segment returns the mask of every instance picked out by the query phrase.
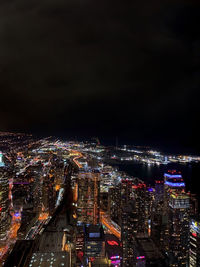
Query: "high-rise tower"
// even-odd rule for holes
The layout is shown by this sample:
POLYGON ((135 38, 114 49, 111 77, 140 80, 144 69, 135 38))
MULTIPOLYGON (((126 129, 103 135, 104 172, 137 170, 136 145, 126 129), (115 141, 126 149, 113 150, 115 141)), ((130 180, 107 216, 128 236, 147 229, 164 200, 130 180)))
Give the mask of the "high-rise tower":
POLYGON ((1 152, 0 153, 0 243, 4 242, 6 238, 7 234, 7 231, 9 227, 9 186, 7 173, 5 167, 5 165, 3 161, 3 156, 1 152))
POLYGON ((168 218, 169 230, 169 252, 170 266, 178 266, 176 267, 182 266, 186 267, 188 262, 189 237, 189 225, 190 205, 190 201, 189 197, 186 193, 182 192, 184 193, 172 193, 170 194, 169 203, 168 218))
POLYGON ((164 204, 166 208, 168 205, 169 197, 172 191, 173 192, 179 192, 183 190, 185 190, 185 183, 180 172, 178 172, 175 170, 169 170, 168 172, 164 174, 164 204))
POLYGON ((169 170, 168 172, 164 174, 164 199, 162 217, 162 221, 161 240, 161 245, 164 251, 168 252, 169 250, 169 234, 170 236, 169 229, 169 213, 170 209, 169 204, 171 196, 171 194, 178 194, 185 191, 185 184, 183 179, 181 173, 174 170, 169 170))
POLYGON ((200 220, 192 219, 191 218, 190 225, 190 231, 189 256, 189 267, 196 267, 200 266, 200 220))
POLYGON ((99 223, 100 213, 100 174, 96 172, 92 173, 80 173, 78 179, 78 200, 77 205, 78 221, 80 221, 84 223, 93 224, 97 224, 99 223))

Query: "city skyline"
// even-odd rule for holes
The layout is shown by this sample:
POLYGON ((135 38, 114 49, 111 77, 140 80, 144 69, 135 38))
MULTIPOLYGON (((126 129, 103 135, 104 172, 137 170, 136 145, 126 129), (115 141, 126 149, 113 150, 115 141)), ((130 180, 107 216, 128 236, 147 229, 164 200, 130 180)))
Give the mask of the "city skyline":
POLYGON ((1 90, 0 123, 0 267, 200 267, 200 133, 199 129, 200 67, 200 6, 197 0, 100 0, 0 0, 0 86, 1 90))
POLYGON ((121 147, 111 147, 100 144, 98 139, 86 142, 57 140, 51 137, 39 139, 32 135, 9 133, 1 133, 0 138, 0 201, 0 266, 7 267, 93 267, 97 266, 106 267, 180 267, 198 267, 200 262, 199 245, 199 229, 200 201, 198 189, 193 187, 200 172, 194 172, 195 168, 200 166, 200 157, 180 155, 167 155, 151 149, 125 146, 121 147), (125 168, 132 165, 132 173, 125 168))

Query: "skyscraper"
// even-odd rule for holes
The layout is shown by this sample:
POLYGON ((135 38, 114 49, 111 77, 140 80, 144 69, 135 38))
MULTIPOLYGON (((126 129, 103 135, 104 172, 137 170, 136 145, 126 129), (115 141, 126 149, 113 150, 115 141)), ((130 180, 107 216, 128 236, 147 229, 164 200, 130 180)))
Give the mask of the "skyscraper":
POLYGON ((94 225, 90 224, 91 225, 86 225, 84 226, 85 240, 85 253, 86 259, 87 257, 89 261, 93 259, 90 258, 95 258, 97 257, 102 258, 100 257, 105 257, 105 238, 104 231, 102 225, 98 224, 94 225))
POLYGON ((161 180, 156 180, 155 183, 155 200, 157 206, 162 200, 163 202, 164 190, 164 181, 160 179, 161 180))
POLYGON ((119 225, 121 225, 121 186, 120 184, 116 185, 116 186, 109 189, 109 211, 111 219, 117 223, 119 225))
POLYGON ((180 172, 178 172, 175 170, 169 170, 168 172, 164 174, 164 204, 166 208, 168 205, 169 199, 171 192, 179 192, 183 190, 185 190, 185 183, 180 172))
POLYGON ((138 220, 136 216, 136 207, 134 199, 133 184, 133 180, 129 179, 123 179, 121 182, 121 228, 122 250, 122 266, 135 266, 135 257, 136 259, 135 250, 135 234, 137 233, 137 229, 136 227, 138 220))
POLYGON ((97 224, 99 223, 100 213, 100 178, 99 173, 95 172, 96 173, 80 173, 78 177, 78 198, 77 207, 78 221, 80 221, 84 223, 93 224, 97 224))
POLYGON ((190 225, 190 231, 189 256, 189 267, 196 267, 200 266, 200 220, 192 219, 191 218, 190 225))
POLYGON ((163 206, 162 223, 161 240, 161 244, 163 248, 164 251, 168 252, 169 248, 169 213, 170 209, 169 204, 171 194, 178 194, 185 191, 185 184, 183 179, 181 173, 176 171, 177 170, 169 170, 168 172, 164 174, 164 201, 163 206))
POLYGON ((134 231, 136 230, 135 227, 135 221, 136 217, 134 212, 135 208, 135 204, 133 200, 132 201, 130 200, 129 202, 125 204, 122 208, 122 224, 121 228, 122 248, 122 257, 123 255, 122 262, 122 266, 125 267, 130 267, 135 266, 136 262, 136 255, 135 236, 134 231))
POLYGON ((178 267, 183 266, 187 266, 188 259, 189 239, 189 223, 190 205, 190 201, 189 197, 186 193, 182 192, 184 193, 172 193, 170 194, 168 215, 169 233, 169 252, 170 266, 176 266, 178 267))
POLYGON ((121 227, 122 247, 123 253, 122 266, 135 266, 136 262, 136 243, 135 238, 139 236, 147 237, 150 229, 149 227, 151 223, 150 216, 152 205, 153 198, 152 197, 153 191, 152 187, 147 189, 146 184, 137 178, 133 179, 123 179, 121 182, 121 227))
POLYGON ((0 153, 0 243, 4 242, 6 238, 8 227, 9 229, 9 186, 7 173, 5 167, 5 165, 3 161, 3 156, 1 152, 0 153))
POLYGON ((54 211, 56 202, 56 195, 55 186, 54 177, 45 176, 43 177, 42 192, 42 201, 43 209, 47 212, 52 215, 54 211), (51 182, 48 181, 51 179, 51 182))

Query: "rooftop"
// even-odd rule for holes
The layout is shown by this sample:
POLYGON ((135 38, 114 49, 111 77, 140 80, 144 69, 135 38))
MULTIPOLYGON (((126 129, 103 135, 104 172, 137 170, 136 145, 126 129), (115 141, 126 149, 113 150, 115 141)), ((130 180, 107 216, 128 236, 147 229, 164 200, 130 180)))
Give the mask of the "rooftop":
POLYGON ((69 267, 69 254, 66 252, 54 252, 44 253, 36 252, 38 253, 33 253, 31 260, 28 266, 31 267, 69 267))

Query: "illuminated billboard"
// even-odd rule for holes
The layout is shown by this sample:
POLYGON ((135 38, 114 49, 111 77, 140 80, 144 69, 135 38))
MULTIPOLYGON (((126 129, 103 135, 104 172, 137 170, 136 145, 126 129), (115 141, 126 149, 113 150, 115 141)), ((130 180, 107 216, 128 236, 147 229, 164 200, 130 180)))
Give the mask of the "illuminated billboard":
POLYGON ((3 155, 1 151, 0 152, 0 167, 4 167, 5 165, 3 161, 3 155))
POLYGON ((89 233, 89 237, 92 238, 99 238, 100 237, 100 233, 89 233))

